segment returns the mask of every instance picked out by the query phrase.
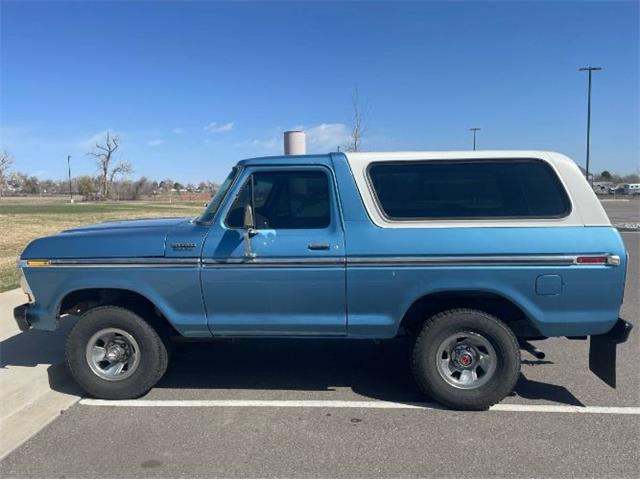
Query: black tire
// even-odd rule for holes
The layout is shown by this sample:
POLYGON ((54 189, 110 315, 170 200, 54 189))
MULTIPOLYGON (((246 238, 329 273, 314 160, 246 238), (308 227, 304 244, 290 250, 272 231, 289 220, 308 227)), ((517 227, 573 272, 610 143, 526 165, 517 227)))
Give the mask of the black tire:
POLYGON ((167 347, 156 331, 143 319, 129 310, 114 306, 100 306, 87 311, 78 321, 67 337, 65 352, 66 362, 74 378, 83 389, 96 398, 107 399, 127 399, 136 398, 145 394, 157 383, 164 374, 168 365, 167 347), (96 333, 109 328, 116 328, 127 333, 133 337, 139 346, 139 362, 134 372, 128 377, 121 380, 106 380, 97 375, 91 368, 86 356, 87 344, 96 333))
POLYGON ((417 383, 424 392, 432 398, 449 407, 460 410, 485 410, 505 397, 512 392, 520 373, 520 349, 516 338, 511 330, 497 318, 485 312, 472 309, 456 309, 439 313, 427 320, 415 342, 412 358, 412 370, 417 383), (438 370, 438 349, 447 339, 462 331, 476 333, 488 340, 495 352, 495 369, 483 385, 473 388, 463 389, 452 385, 445 380, 438 370))

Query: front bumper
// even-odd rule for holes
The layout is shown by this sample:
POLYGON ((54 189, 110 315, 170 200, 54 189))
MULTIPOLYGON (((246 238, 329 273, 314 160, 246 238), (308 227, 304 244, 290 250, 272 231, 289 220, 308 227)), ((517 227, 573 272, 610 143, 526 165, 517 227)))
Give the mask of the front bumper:
POLYGON ((28 310, 30 305, 29 303, 25 303, 14 308, 13 312, 14 318, 18 326, 21 331, 27 331, 31 328, 31 324, 28 320, 28 310))
POLYGON ((589 354, 589 367, 592 372, 612 388, 616 388, 616 353, 617 345, 627 341, 633 326, 624 320, 619 318, 612 329, 608 332, 604 334, 591 336, 589 354))

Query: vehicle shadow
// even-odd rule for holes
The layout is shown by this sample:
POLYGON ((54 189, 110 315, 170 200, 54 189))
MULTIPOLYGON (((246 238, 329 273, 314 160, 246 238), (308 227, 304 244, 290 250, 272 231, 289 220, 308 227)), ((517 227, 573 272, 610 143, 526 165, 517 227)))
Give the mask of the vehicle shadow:
MULTIPOLYGON (((150 395, 161 394, 162 390, 175 389, 206 389, 214 391, 232 390, 276 390, 320 392, 346 388, 360 396, 378 400, 411 403, 428 401, 415 384, 410 371, 411 342, 407 337, 383 342, 342 340, 296 339, 256 339, 220 340, 203 342, 183 341, 175 342, 168 371, 150 395)), ((0 370, 12 366, 32 367, 41 364, 51 364, 47 371, 50 389, 76 396, 81 393, 63 363, 64 353, 64 338, 78 319, 71 317, 61 319, 60 328, 54 332, 32 330, 20 333, 0 342, 0 370)), ((530 380, 522 374, 512 394, 528 399, 544 400, 573 405, 583 404, 564 387, 530 380)))
POLYGON ((522 398, 530 400, 550 400, 555 402, 573 406, 585 406, 582 402, 575 397, 569 390, 562 386, 527 379, 525 375, 521 373, 512 395, 516 395, 522 398))
MULTIPOLYGON (((35 367, 39 365, 49 365, 43 373, 46 377, 41 381, 47 381, 51 390, 78 396, 83 394, 82 390, 73 380, 64 362, 64 345, 67 334, 77 321, 77 317, 67 316, 60 320, 59 328, 54 331, 31 330, 19 333, 0 342, 0 376, 3 369, 14 367, 35 367)), ((33 377, 30 381, 40 381, 39 377, 33 377)))
MULTIPOLYGON (((331 391, 340 388, 346 388, 361 396, 377 400, 412 403, 428 401, 424 394, 420 392, 410 372, 411 341, 407 338, 378 342, 369 341, 329 340, 244 339, 233 341, 220 341, 201 343, 176 343, 169 370, 155 389, 264 390, 315 391, 331 391)), ((522 373, 512 395, 527 399, 546 400, 571 405, 583 405, 566 387, 529 380, 522 373)))
POLYGON ((43 364, 60 364, 64 358, 64 343, 67 335, 77 320, 74 316, 66 316, 60 319, 59 327, 54 331, 32 330, 21 332, 4 340, 0 341, 0 370, 12 366, 19 366, 28 367, 43 364))
POLYGON ((426 400, 415 385, 408 368, 410 350, 408 342, 401 340, 376 343, 369 341, 329 340, 244 339, 233 341, 216 341, 212 343, 180 343, 176 345, 169 370, 156 388, 176 389, 180 388, 226 390, 278 390, 301 391, 331 391, 345 386, 362 396, 381 400, 414 402, 426 400))

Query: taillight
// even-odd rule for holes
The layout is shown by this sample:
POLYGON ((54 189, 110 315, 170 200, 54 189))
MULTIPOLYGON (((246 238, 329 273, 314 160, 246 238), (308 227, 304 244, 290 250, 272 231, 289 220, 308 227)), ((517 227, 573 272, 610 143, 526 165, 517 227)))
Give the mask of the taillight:
POLYGON ((580 256, 576 258, 575 262, 576 264, 593 265, 620 265, 620 257, 616 255, 609 255, 607 256, 580 256))
POLYGON ((607 262, 607 257, 603 256, 593 257, 586 256, 582 257, 577 257, 576 262, 576 263, 581 264, 606 264, 607 262))

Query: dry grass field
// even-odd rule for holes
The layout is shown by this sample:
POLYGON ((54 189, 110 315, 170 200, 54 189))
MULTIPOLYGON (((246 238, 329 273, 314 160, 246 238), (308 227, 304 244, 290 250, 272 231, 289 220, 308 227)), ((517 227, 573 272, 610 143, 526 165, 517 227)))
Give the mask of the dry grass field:
POLYGON ((79 225, 97 223, 112 220, 151 217, 171 217, 194 216, 203 210, 203 202, 175 202, 171 204, 152 202, 136 202, 66 203, 61 199, 11 199, 3 198, 0 202, 0 292, 18 287, 20 273, 16 267, 16 259, 25 246, 34 238, 53 234, 65 229, 79 225))

